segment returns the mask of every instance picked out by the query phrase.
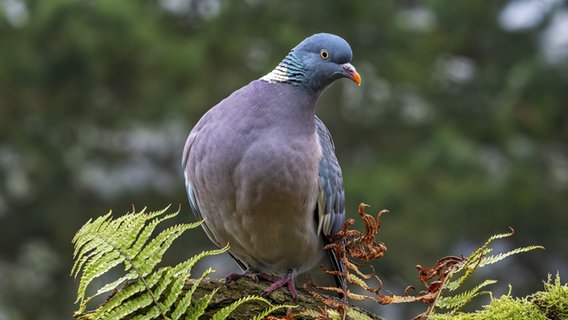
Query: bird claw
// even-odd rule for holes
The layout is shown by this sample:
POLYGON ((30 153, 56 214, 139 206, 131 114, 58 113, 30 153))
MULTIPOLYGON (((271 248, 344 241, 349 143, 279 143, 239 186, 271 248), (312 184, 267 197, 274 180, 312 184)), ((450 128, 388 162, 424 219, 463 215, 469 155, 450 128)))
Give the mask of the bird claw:
POLYGON ((225 279, 226 283, 228 283, 244 278, 248 278, 258 282, 261 279, 268 281, 272 283, 263 293, 266 297, 279 288, 286 286, 288 290, 294 299, 297 299, 298 293, 294 283, 294 277, 295 275, 293 270, 289 270, 283 277, 278 277, 262 272, 256 272, 248 271, 242 274, 234 273, 227 275, 225 279))
POLYGON ((294 299, 298 298, 298 293, 295 287, 294 280, 294 272, 293 270, 289 270, 287 274, 280 278, 274 277, 275 279, 271 285, 263 292, 263 296, 264 295, 268 296, 269 295, 277 289, 284 286, 287 286, 288 290, 294 299))

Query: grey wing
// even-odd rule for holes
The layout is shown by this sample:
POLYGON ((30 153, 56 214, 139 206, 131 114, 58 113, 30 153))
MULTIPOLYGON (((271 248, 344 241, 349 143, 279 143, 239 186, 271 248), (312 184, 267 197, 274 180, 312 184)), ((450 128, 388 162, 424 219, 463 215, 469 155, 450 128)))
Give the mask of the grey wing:
MULTIPOLYGON (((341 169, 337 160, 333 141, 330 132, 319 118, 315 116, 316 130, 320 143, 322 154, 318 167, 319 187, 319 192, 317 206, 318 234, 322 231, 325 244, 330 242, 329 237, 333 235, 342 229, 345 219, 345 194, 341 169)), ((328 250, 328 256, 334 269, 343 273, 344 267, 343 262, 338 259, 333 250, 328 250)), ((336 285, 346 291, 346 282, 343 276, 335 276, 336 285)))
POLYGON ((318 233, 322 232, 324 236, 329 237, 341 230, 345 220, 345 194, 341 169, 335 154, 335 150, 332 138, 330 132, 319 118, 315 116, 316 130, 320 143, 322 154, 318 167, 319 189, 317 208, 318 233))

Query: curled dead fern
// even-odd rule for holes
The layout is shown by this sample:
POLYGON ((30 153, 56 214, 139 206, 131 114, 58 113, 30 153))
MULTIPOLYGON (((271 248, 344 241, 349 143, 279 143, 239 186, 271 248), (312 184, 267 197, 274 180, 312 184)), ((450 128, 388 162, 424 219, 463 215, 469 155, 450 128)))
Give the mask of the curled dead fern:
MULTIPOLYGON (((345 288, 323 287, 309 281, 304 287, 312 296, 326 304, 330 309, 339 311, 343 318, 350 311, 345 300, 341 302, 327 298, 313 290, 341 293, 344 297, 354 300, 369 300, 381 304, 421 302, 430 306, 426 311, 414 319, 426 318, 433 313, 435 309, 443 309, 452 314, 456 312, 475 297, 491 291, 481 290, 497 281, 488 279, 468 290, 456 293, 458 289, 462 289, 463 283, 478 269, 495 263, 516 254, 543 248, 542 246, 527 246, 496 254, 492 254, 493 248, 489 247, 493 241, 511 236, 515 233, 511 227, 511 232, 493 235, 480 247, 467 257, 461 256, 450 256, 439 259, 433 267, 429 268, 417 265, 420 280, 425 288, 413 296, 410 292, 416 288, 410 286, 405 289, 403 295, 385 294, 381 292, 382 282, 369 262, 381 259, 386 252, 386 246, 376 238, 381 226, 381 216, 388 210, 383 210, 378 213, 376 218, 364 212, 367 204, 360 204, 358 211, 365 226, 365 231, 351 230, 355 220, 348 218, 343 228, 337 235, 335 241, 326 247, 333 250, 345 266, 342 276, 351 284, 363 289, 368 294, 356 294, 345 288), (367 273, 360 271, 363 266, 370 268, 371 272, 367 273), (377 286, 369 285, 369 280, 374 280, 377 286)), ((323 270, 327 273, 333 275, 337 275, 338 271, 323 270)), ((320 315, 327 316, 327 310, 320 315)))

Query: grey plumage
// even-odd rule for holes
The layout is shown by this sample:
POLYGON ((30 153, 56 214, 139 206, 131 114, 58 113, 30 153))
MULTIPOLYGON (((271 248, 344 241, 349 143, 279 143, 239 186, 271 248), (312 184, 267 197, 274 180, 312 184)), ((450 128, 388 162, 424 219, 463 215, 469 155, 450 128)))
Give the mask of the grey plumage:
POLYGON ((345 218, 343 181, 330 133, 321 120, 315 116, 315 105, 322 91, 337 79, 345 76, 360 84, 360 77, 351 64, 351 49, 345 40, 331 34, 316 34, 296 46, 272 72, 236 91, 207 112, 190 132, 184 149, 182 162, 191 209, 199 220, 205 218, 204 228, 209 238, 218 246, 230 245, 230 253, 249 274, 260 274, 276 282, 266 293, 286 284, 294 296, 293 275, 302 273, 318 265, 324 253, 323 246, 330 236, 340 230, 345 218))
POLYGON ((336 234, 342 228, 345 218, 345 197, 342 174, 338 161, 335 155, 335 149, 331 135, 329 131, 322 121, 316 115, 315 119, 316 131, 322 151, 322 155, 319 161, 318 172, 319 194, 317 209, 318 209, 318 235, 322 230, 324 235, 328 236, 336 234))

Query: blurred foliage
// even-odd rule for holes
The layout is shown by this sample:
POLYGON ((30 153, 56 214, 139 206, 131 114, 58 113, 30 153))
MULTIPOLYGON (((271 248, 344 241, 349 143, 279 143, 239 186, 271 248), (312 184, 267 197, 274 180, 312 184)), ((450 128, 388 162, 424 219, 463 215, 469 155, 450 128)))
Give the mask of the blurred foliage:
MULTIPOLYGON (((568 15, 566 0, 396 1, 313 1, 147 0, 143 1, 77 0, 1 0, 0 5, 0 319, 59 319, 71 315, 74 285, 69 277, 73 233, 90 217, 109 209, 128 210, 132 203, 157 208, 178 203, 190 217, 179 165, 183 143, 192 125, 210 107, 237 88, 267 73, 294 45, 312 33, 324 31, 340 34, 350 42, 354 51, 354 64, 364 79, 361 88, 340 81, 321 98, 318 113, 334 134, 338 156, 343 168, 349 209, 355 210, 360 201, 391 210, 382 239, 390 250, 377 269, 394 291, 414 276, 416 264, 431 265, 441 256, 471 252, 471 245, 512 225, 518 234, 510 248, 539 243, 548 250, 515 259, 499 276, 521 293, 531 292, 549 272, 568 272, 568 244, 565 234, 568 218, 568 40, 553 32, 568 15), (536 19, 519 25, 505 19, 508 11, 531 2, 537 3, 536 19)), ((202 248, 188 248, 208 244, 200 233, 175 254, 179 260, 202 248)))

